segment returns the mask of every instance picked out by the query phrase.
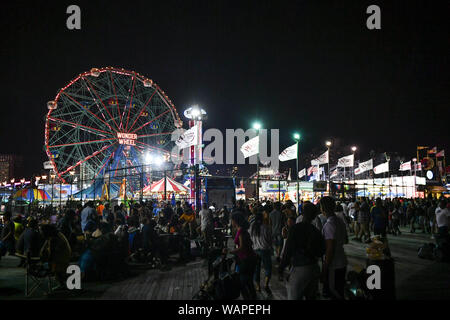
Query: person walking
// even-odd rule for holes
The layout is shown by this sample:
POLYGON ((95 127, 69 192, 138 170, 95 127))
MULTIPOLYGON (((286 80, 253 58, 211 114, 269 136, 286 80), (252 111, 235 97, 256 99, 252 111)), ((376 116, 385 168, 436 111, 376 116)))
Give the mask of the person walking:
POLYGON ((256 291, 261 292, 260 282, 261 264, 263 265, 265 273, 264 289, 268 295, 271 295, 272 293, 269 287, 269 283, 271 278, 272 272, 272 262, 271 258, 272 254, 272 238, 270 226, 263 224, 263 213, 257 212, 254 220, 250 227, 249 231, 253 245, 253 248, 259 259, 257 260, 254 278, 255 285, 256 291))
MULTIPOLYGON (((244 300, 256 300, 256 291, 253 282, 253 278, 256 266, 257 257, 252 247, 252 241, 248 231, 249 225, 247 219, 240 213, 233 214, 231 219, 233 228, 236 229, 236 235, 234 242, 237 248, 231 251, 230 254, 236 255, 236 270, 239 274, 241 288, 241 292, 244 300)), ((226 248, 222 250, 224 254, 228 254, 228 249, 226 248)))
POLYGON ((280 276, 282 276, 284 268, 289 265, 291 266, 289 276, 287 280, 287 288, 288 300, 301 300, 304 298, 308 300, 315 300, 317 296, 320 273, 320 268, 318 262, 319 258, 325 253, 325 242, 321 232, 311 222, 316 218, 318 211, 314 204, 308 202, 303 205, 302 215, 303 217, 301 222, 297 223, 290 228, 286 244, 278 271, 280 276))
POLYGON ((273 244, 275 248, 276 258, 279 263, 280 260, 280 256, 283 243, 282 233, 282 229, 286 222, 285 215, 281 211, 281 203, 277 201, 274 205, 274 209, 269 215, 271 227, 273 244))
POLYGON ((202 206, 202 211, 201 209, 199 213, 200 221, 200 227, 201 233, 205 242, 205 249, 206 251, 209 247, 212 241, 212 236, 214 229, 213 224, 213 220, 212 211, 208 208, 207 203, 203 203, 202 206))
POLYGON ((347 257, 344 250, 344 244, 348 244, 348 237, 345 223, 335 215, 335 200, 331 197, 325 196, 320 201, 320 209, 327 218, 327 220, 323 228, 322 233, 325 240, 325 245, 326 249, 323 261, 322 270, 322 280, 324 284, 324 295, 330 294, 332 299, 343 300, 344 296, 345 281, 347 262, 347 257))

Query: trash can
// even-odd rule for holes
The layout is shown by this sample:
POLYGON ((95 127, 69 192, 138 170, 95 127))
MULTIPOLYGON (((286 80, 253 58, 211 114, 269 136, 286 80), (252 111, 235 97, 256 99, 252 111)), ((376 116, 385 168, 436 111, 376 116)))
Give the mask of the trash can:
POLYGON ((396 300, 395 273, 395 266, 393 258, 387 258, 389 259, 375 260, 367 259, 366 263, 368 268, 371 265, 376 265, 380 268, 381 274, 381 289, 371 289, 367 288, 367 283, 365 284, 367 289, 372 296, 374 300, 396 300))

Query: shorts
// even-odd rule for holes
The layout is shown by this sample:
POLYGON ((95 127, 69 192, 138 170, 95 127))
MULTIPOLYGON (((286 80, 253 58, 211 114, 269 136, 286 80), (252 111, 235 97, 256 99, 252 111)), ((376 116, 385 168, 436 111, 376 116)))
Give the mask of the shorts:
POLYGON ((277 246, 278 247, 283 245, 283 239, 281 235, 281 234, 274 236, 273 239, 273 245, 277 246))

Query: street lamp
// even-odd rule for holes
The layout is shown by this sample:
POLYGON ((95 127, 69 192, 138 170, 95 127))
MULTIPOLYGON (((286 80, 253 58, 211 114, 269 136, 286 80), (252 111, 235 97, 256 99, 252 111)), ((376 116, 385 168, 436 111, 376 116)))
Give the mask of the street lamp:
MULTIPOLYGON (((257 162, 257 178, 256 193, 256 197, 258 202, 259 200, 259 182, 260 176, 259 171, 259 164, 260 160, 259 155, 259 146, 258 144, 257 162)), ((255 121, 252 126, 257 132, 258 137, 259 139, 260 131, 260 130, 262 126, 260 122, 259 121, 255 121)))
POLYGON ((328 140, 325 143, 325 144, 327 148, 328 158, 327 156, 328 164, 328 190, 329 194, 331 190, 330 181, 330 167, 329 163, 330 155, 330 148, 332 144, 332 142, 328 140))
POLYGON ((197 186, 197 165, 202 163, 202 149, 203 145, 202 138, 202 121, 207 120, 207 115, 206 111, 197 105, 194 105, 184 111, 184 115, 189 121, 189 129, 197 125, 198 145, 190 146, 190 161, 191 167, 195 167, 194 173, 194 177, 191 176, 190 181, 190 198, 194 200, 195 210, 199 209, 199 204, 201 188, 197 186), (198 157, 196 161, 196 149, 197 147, 198 157))
POLYGON ((53 206, 54 190, 54 180, 56 176, 55 174, 51 174, 50 176, 52 181, 52 194, 51 198, 52 197, 51 201, 52 205, 51 206, 53 211, 53 206))
MULTIPOLYGON (((68 173, 70 173, 71 179, 71 187, 70 191, 71 189, 70 195, 73 200, 73 193, 72 195, 73 189, 72 190, 73 186, 73 177, 75 173, 75 172, 76 171, 72 170, 68 173)), ((67 209, 67 206, 66 207, 67 209)))
POLYGON ((298 178, 299 168, 298 164, 299 158, 299 142, 301 137, 299 133, 295 133, 294 132, 293 137, 296 143, 296 178, 297 182, 296 184, 296 188, 297 194, 296 192, 297 200, 297 212, 298 214, 299 203, 300 205, 299 192, 299 176, 298 178))
POLYGON ((352 173, 352 179, 355 186, 355 156, 354 156, 357 149, 357 147, 356 146, 352 146, 351 148, 353 156, 353 160, 352 173))

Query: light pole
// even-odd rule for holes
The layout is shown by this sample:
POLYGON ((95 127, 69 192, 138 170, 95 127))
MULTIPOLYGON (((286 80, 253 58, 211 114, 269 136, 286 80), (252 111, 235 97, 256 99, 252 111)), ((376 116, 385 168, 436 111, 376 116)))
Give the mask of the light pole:
MULTIPOLYGON (((73 193, 72 195, 73 189, 73 183, 75 171, 73 170, 72 170, 69 172, 71 177, 70 182, 71 182, 70 191, 71 189, 70 194, 70 198, 73 199, 73 193)), ((67 203, 66 206, 67 208, 67 203)))
POLYGON ((332 144, 332 142, 328 140, 328 141, 325 142, 325 144, 327 148, 328 158, 327 156, 328 164, 328 189, 329 195, 331 190, 330 181, 330 167, 329 163, 330 157, 330 148, 332 144))
MULTIPOLYGON (((206 111, 197 105, 191 107, 184 111, 184 115, 189 121, 189 127, 191 128, 197 125, 197 130, 198 142, 197 146, 194 145, 190 147, 190 164, 193 168, 195 173, 197 171, 197 165, 202 164, 202 150, 203 146, 202 137, 202 121, 206 120, 207 116, 206 111), (199 155, 196 158, 196 153, 199 155)), ((197 175, 195 174, 190 179, 190 186, 191 190, 190 195, 191 201, 193 200, 196 212, 200 205, 199 201, 201 189, 197 184, 197 175)), ((181 123, 180 126, 181 129, 181 123)))
MULTIPOLYGON (((299 160, 299 142, 301 137, 299 133, 294 133, 293 137, 296 143, 296 182, 297 180, 296 187, 297 205, 297 207, 298 207, 300 203, 299 194, 299 176, 298 178, 299 170, 298 162, 299 160)), ((297 213, 298 213, 298 209, 297 208, 297 213)))
POLYGON ((52 198, 51 201, 51 206, 53 211, 53 206, 54 190, 54 180, 56 176, 55 174, 51 174, 50 176, 52 181, 52 190, 51 195, 52 193, 51 198, 52 198))
MULTIPOLYGON (((259 200, 259 183, 260 176, 259 171, 259 164, 260 160, 259 155, 259 146, 258 144, 257 162, 257 178, 256 193, 256 197, 258 202, 259 200)), ((253 127, 257 132, 258 139, 260 134, 261 124, 258 122, 254 122, 253 127)), ((259 144, 259 141, 258 142, 259 144)))
MULTIPOLYGON (((352 170, 352 174, 351 176, 353 181, 354 191, 356 193, 356 188, 355 177, 354 171, 355 169, 355 153, 357 149, 357 147, 356 146, 352 146, 351 148, 353 156, 353 163, 352 170)), ((356 199, 356 194, 355 194, 354 195, 356 199)))

